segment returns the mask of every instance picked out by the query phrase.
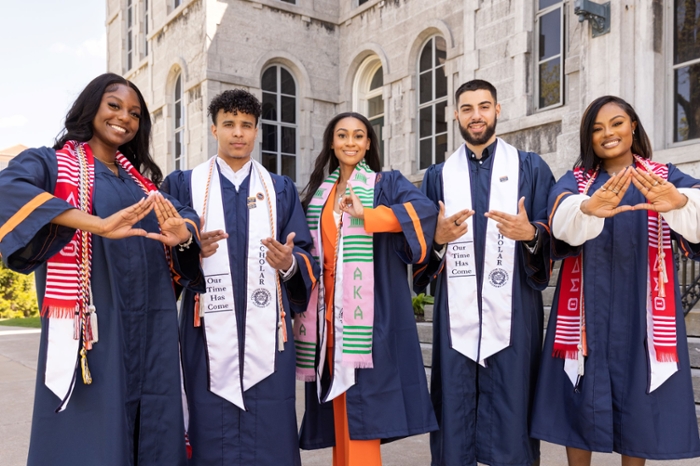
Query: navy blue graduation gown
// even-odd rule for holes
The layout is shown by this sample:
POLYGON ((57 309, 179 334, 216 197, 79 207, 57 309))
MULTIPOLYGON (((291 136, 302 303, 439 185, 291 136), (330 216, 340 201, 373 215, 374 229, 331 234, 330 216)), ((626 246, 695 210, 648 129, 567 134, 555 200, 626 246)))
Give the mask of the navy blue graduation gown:
MULTIPOLYGON (((555 295, 543 352, 532 425, 532 435, 549 442, 587 450, 606 452, 614 451, 629 456, 656 459, 684 458, 700 456, 700 443, 692 388, 685 326, 678 286, 675 293, 679 370, 651 394, 647 394, 648 384, 648 359, 646 347, 646 314, 648 258, 647 211, 631 211, 605 219, 603 233, 581 246, 574 247, 552 238, 552 251, 555 259, 563 259, 584 252, 584 292, 588 353, 580 393, 575 393, 572 385, 563 370, 564 360, 552 357, 560 282, 555 295)), ((556 199, 563 193, 579 194, 573 172, 568 172, 555 186, 549 197, 549 211, 553 210, 556 199)), ((668 181, 679 187, 695 187, 700 182, 669 164, 668 181)), ((646 202, 644 196, 631 184, 619 205, 633 205, 646 202)), ((692 245, 673 232, 685 252, 695 260, 700 259, 700 245, 692 245)), ((598 190, 610 177, 602 171, 588 193, 598 190)))
MULTIPOLYGON (((48 323, 43 318, 28 466, 65 466, 80 465, 121 466, 134 464, 137 450, 137 465, 182 466, 186 462, 180 380, 176 299, 162 243, 141 237, 112 240, 92 235, 92 290, 99 320, 99 340, 88 354, 88 363, 93 379, 92 385, 83 385, 79 368, 73 394, 65 411, 55 412, 61 401, 44 384, 46 361, 48 323)), ((47 148, 28 150, 16 157, 0 175, 0 225, 15 215, 20 222, 0 241, 0 251, 6 264, 12 269, 24 273, 36 272, 37 293, 41 307, 46 283, 46 261, 69 242, 75 230, 49 223, 54 217, 72 207, 64 201, 55 197, 35 209, 22 211, 39 194, 54 191, 57 175, 55 150, 47 148)), ((140 186, 120 167, 118 178, 103 164, 95 162, 94 214, 103 218, 133 204, 145 196, 140 186)), ((172 247, 175 270, 181 277, 181 284, 186 285, 189 278, 199 276, 199 244, 196 240, 184 253, 172 247)), ((135 226, 153 232, 158 232, 158 221, 152 212, 135 226)), ((182 216, 198 223, 196 213, 172 200, 182 216)))
MULTIPOLYGON (((374 368, 356 370, 356 383, 346 391, 347 414, 351 440, 381 439, 382 443, 435 430, 437 425, 430 401, 407 277, 407 264, 415 264, 427 259, 436 224, 437 211, 433 204, 398 171, 378 173, 374 193, 374 205, 390 207, 402 226, 402 233, 377 233, 373 234, 375 282, 374 292, 375 300, 372 356, 374 368), (412 205, 418 218, 413 219, 405 207, 408 202, 412 205)), ((317 395, 316 382, 306 383, 306 408, 301 431, 301 447, 305 449, 318 449, 335 445, 333 402, 319 403, 317 395)))
MULTIPOLYGON (((524 196, 529 219, 539 231, 540 239, 539 251, 531 255, 523 243, 516 247, 514 270, 511 345, 487 359, 487 367, 480 366, 452 348, 450 338, 446 279, 442 270, 443 261, 434 256, 427 268, 417 274, 415 282, 417 289, 425 287, 430 279, 437 279, 433 327, 433 357, 431 379, 431 396, 440 427, 440 431, 431 433, 431 453, 433 466, 474 465, 478 462, 493 466, 510 465, 529 465, 539 457, 539 442, 530 438, 529 424, 543 334, 543 308, 541 292, 548 284, 550 271, 548 232, 546 225, 547 194, 555 181, 549 167, 537 154, 518 151, 520 161, 519 198, 524 196)), ((489 210, 491 171, 494 157, 490 156, 481 162, 470 159, 470 169, 477 278, 480 313, 487 219, 483 214, 489 210)), ((444 199, 442 176, 443 164, 430 166, 425 175, 422 189, 435 204, 444 199)))
MULTIPOLYGON (((181 326, 184 378, 190 414, 189 435, 193 451, 191 465, 221 465, 229 466, 270 465, 281 466, 301 464, 299 449, 295 402, 295 351, 291 319, 293 314, 305 311, 309 295, 318 275, 318 267, 310 252, 312 241, 295 185, 289 178, 271 174, 277 198, 277 240, 285 244, 288 233, 295 232, 294 248, 298 269, 294 276, 282 283, 288 339, 282 352, 276 352, 275 373, 244 392, 246 412, 208 390, 208 368, 203 327, 194 328, 194 292, 185 289, 182 301, 181 326)), ((238 190, 226 177, 220 174, 234 292, 240 355, 244 354, 245 334, 248 231, 248 210, 246 200, 248 196, 250 175, 243 181, 238 190)), ((162 187, 185 204, 191 205, 191 171, 177 171, 168 176, 162 187)))

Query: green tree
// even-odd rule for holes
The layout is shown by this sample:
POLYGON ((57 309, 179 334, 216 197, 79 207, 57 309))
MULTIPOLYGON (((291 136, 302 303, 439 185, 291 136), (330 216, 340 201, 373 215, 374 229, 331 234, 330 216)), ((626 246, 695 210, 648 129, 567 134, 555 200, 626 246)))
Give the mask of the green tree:
POLYGON ((0 261, 0 318, 5 318, 28 317, 38 315, 38 307, 33 274, 29 275, 24 275, 14 272, 9 269, 0 261))

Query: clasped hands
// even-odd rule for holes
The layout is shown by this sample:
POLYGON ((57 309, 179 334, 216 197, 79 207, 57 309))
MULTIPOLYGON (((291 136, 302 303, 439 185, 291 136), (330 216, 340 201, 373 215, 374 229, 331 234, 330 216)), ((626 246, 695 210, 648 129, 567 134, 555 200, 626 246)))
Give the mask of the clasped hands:
MULTIPOLYGON (((536 228, 530 223, 524 203, 525 198, 521 197, 518 203, 518 213, 515 215, 493 210, 485 213, 486 217, 495 221, 498 231, 507 238, 517 241, 531 241, 535 238, 536 228)), ((462 236, 467 232, 467 227, 466 220, 475 213, 473 210, 465 209, 454 214, 448 217, 445 216, 445 207, 443 202, 439 200, 439 207, 440 207, 434 241, 436 244, 443 245, 456 240, 462 236)))
POLYGON ((95 230, 87 229, 91 232, 103 237, 113 239, 119 239, 134 236, 142 236, 159 241, 171 247, 188 241, 191 235, 183 219, 170 201, 165 198, 160 192, 154 191, 134 205, 121 210, 110 216, 100 220, 95 230), (149 232, 140 228, 132 227, 152 211, 155 211, 161 232, 149 232))
POLYGON ((630 166, 618 173, 613 175, 604 185, 593 193, 590 198, 581 203, 580 208, 584 214, 591 215, 602 218, 608 218, 623 212, 635 210, 649 210, 663 213, 682 208, 688 202, 688 198, 677 190, 675 186, 655 174, 640 170, 630 166), (634 205, 619 205, 631 183, 646 197, 647 202, 634 205))

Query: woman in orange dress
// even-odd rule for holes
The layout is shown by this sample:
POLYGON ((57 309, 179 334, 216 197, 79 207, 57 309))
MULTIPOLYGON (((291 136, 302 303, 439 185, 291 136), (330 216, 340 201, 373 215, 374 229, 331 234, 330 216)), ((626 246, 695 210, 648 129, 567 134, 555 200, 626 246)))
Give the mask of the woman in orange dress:
POLYGON ((343 113, 333 118, 324 132, 324 145, 303 195, 303 199, 318 261, 322 266, 320 285, 310 302, 308 311, 295 322, 298 375, 306 382, 306 409, 301 434, 301 448, 312 449, 334 446, 333 466, 381 466, 380 444, 438 429, 430 401, 413 312, 407 275, 408 265, 425 263, 438 213, 433 204, 398 171, 380 172, 377 136, 365 117, 356 113, 343 113))

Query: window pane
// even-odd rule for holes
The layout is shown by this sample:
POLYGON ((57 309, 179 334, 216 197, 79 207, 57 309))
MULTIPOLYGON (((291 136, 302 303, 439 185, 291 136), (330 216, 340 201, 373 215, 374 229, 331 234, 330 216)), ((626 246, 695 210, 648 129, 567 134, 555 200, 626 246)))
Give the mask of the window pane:
POLYGON ((436 53, 435 60, 435 66, 444 65, 446 58, 446 43, 444 38, 438 36, 434 38, 435 42, 436 53))
POLYGON ((175 165, 176 170, 182 169, 183 139, 183 131, 179 131, 175 133, 174 155, 175 165))
POLYGON ((263 124, 262 127, 263 132, 262 141, 262 149, 265 151, 277 151, 277 125, 263 124))
POLYGON ((419 137, 421 138, 432 135, 432 105, 424 108, 420 109, 419 116, 419 137))
POLYGON ((442 134, 444 135, 436 136, 435 141, 435 163, 440 163, 444 162, 445 158, 445 154, 447 150, 447 134, 442 134))
POLYGON ((447 101, 436 104, 435 109, 435 133, 438 134, 442 133, 447 132, 447 124, 445 118, 445 113, 447 101))
POLYGON ((273 173, 277 173, 277 158, 276 154, 272 153, 268 153, 262 152, 262 164, 269 172, 273 173))
POLYGON ((380 117, 370 120, 371 125, 377 137, 379 144, 379 148, 380 166, 384 167, 384 154, 383 131, 384 118, 380 117))
POLYGON ((371 91, 379 88, 384 85, 383 84, 383 69, 381 66, 375 73, 371 81, 369 90, 371 91))
POLYGON ((539 0, 539 9, 541 10, 557 3, 562 0, 539 0))
POLYGON ((290 177, 294 181, 296 181, 296 157, 292 156, 282 155, 282 174, 290 177))
POLYGON ((277 91, 277 72, 276 74, 277 66, 269 68, 263 73, 261 85, 262 90, 271 92, 276 93, 277 91))
POLYGON ((175 100, 177 101, 181 99, 182 92, 181 87, 181 75, 177 78, 175 86, 175 100))
POLYGON ((421 104, 432 100, 432 74, 429 70, 428 72, 421 74, 419 78, 419 101, 421 104))
POLYGON ((281 152, 289 154, 296 154, 296 128, 290 127, 281 127, 282 136, 281 147, 281 152))
POLYGON ((292 4, 296 4, 296 0, 281 0, 284 2, 292 4))
POLYGON ((539 21, 539 32, 540 36, 539 43, 539 60, 541 60, 549 58, 560 53, 561 29, 561 16, 560 9, 557 9, 541 17, 539 21))
POLYGON ((292 76, 288 71, 281 67, 281 91, 283 94, 294 95, 296 94, 295 89, 295 85, 294 80, 292 76))
POLYGON ((276 99, 276 95, 265 92, 263 92, 262 109, 262 119, 266 120, 277 121, 277 115, 276 106, 277 104, 276 99))
POLYGON ((440 67, 435 69, 435 98, 437 99, 443 97, 447 95, 447 79, 444 71, 444 67, 440 67))
POLYGON ((543 108, 552 105, 560 103, 560 82, 561 78, 560 67, 560 57, 539 65, 539 108, 543 108))
POLYGON ((425 169, 429 167, 432 163, 432 138, 428 138, 420 141, 419 146, 419 152, 420 156, 419 165, 419 169, 425 169))
POLYGON ((432 56, 432 47, 433 39, 431 39, 424 47, 420 57, 419 64, 419 71, 424 71, 428 70, 432 67, 431 65, 433 61, 432 56))
POLYGON ((674 134, 674 140, 677 142, 700 138, 700 63, 686 67, 680 68, 675 71, 675 89, 674 104, 675 112, 674 119, 675 123, 674 134))
POLYGON ((675 0, 674 48, 675 50, 674 57, 676 65, 693 59, 700 58, 700 1, 675 0))
POLYGON ((281 96, 281 121, 289 123, 295 123, 296 112, 295 111, 295 98, 293 97, 281 96))
POLYGON ((182 125, 182 107, 179 101, 175 105, 175 128, 180 128, 182 125))
POLYGON ((382 95, 368 99, 368 119, 384 113, 384 103, 382 95))

